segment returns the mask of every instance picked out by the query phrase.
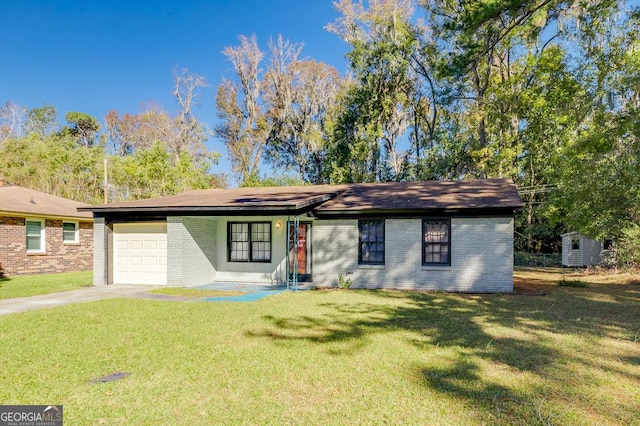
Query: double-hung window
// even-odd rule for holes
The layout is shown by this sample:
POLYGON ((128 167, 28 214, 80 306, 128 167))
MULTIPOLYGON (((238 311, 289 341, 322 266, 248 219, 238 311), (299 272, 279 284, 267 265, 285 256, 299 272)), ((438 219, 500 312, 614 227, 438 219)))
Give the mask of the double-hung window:
POLYGON ((431 220, 433 219, 423 219, 423 265, 451 265, 451 221, 447 219, 431 220))
POLYGON ((45 223, 44 219, 26 219, 25 223, 26 229, 26 248, 27 252, 37 253, 40 252, 40 253, 45 252, 45 223))
POLYGON ((63 243, 68 244, 79 243, 79 237, 78 222, 71 222, 63 221, 63 243))
POLYGON ((271 223, 250 223, 250 234, 251 244, 250 257, 252 262, 270 262, 271 258, 271 223))
POLYGON ((358 220, 359 232, 359 264, 384 265, 385 261, 385 224, 384 220, 358 220))
POLYGON ((228 260, 231 262, 271 262, 271 222, 230 222, 228 225, 228 260))

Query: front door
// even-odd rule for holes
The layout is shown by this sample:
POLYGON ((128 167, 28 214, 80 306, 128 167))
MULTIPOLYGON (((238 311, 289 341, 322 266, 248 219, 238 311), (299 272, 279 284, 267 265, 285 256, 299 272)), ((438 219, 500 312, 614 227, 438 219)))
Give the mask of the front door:
POLYGON ((299 223, 296 235, 294 222, 288 222, 289 232, 289 242, 288 246, 289 254, 289 270, 291 275, 297 268, 299 282, 312 282, 311 269, 311 223, 306 222, 299 223), (297 236, 297 241, 293 241, 297 236))

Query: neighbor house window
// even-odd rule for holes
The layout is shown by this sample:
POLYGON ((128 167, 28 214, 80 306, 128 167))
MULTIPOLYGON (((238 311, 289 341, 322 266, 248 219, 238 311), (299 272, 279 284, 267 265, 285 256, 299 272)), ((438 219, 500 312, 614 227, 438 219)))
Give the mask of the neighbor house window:
POLYGON ((385 224, 384 220, 358 220, 359 230, 359 264, 366 264, 383 265, 385 257, 385 224))
POLYGON ((450 249, 451 243, 450 234, 451 236, 450 227, 451 223, 450 220, 437 220, 425 219, 423 222, 423 265, 451 265, 451 253, 450 249))
POLYGON ((248 223, 230 222, 228 225, 228 259, 232 262, 271 262, 271 222, 254 222, 248 223))
POLYGON ((79 228, 77 222, 69 222, 65 221, 63 224, 63 243, 79 243, 79 228))
POLYGON ((26 248, 28 252, 45 252, 45 221, 42 219, 26 219, 25 223, 26 227, 26 248))

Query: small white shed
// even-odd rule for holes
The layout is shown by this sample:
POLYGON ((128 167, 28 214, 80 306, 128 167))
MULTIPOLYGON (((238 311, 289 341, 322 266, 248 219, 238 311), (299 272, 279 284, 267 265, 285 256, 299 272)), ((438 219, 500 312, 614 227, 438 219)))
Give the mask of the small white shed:
POLYGON ((603 248, 603 243, 587 237, 576 232, 561 234, 562 240, 562 265, 569 267, 580 267, 593 265, 597 265, 601 263, 601 255, 603 248))

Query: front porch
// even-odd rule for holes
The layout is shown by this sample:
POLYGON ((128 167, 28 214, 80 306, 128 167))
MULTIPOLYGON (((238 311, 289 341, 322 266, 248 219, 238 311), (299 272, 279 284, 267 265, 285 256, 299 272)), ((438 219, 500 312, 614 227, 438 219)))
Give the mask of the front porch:
POLYGON ((202 286, 207 289, 245 288, 249 290, 284 289, 312 281, 311 267, 312 253, 311 241, 312 219, 307 217, 302 219, 290 216, 172 216, 167 218, 167 286, 202 286))

